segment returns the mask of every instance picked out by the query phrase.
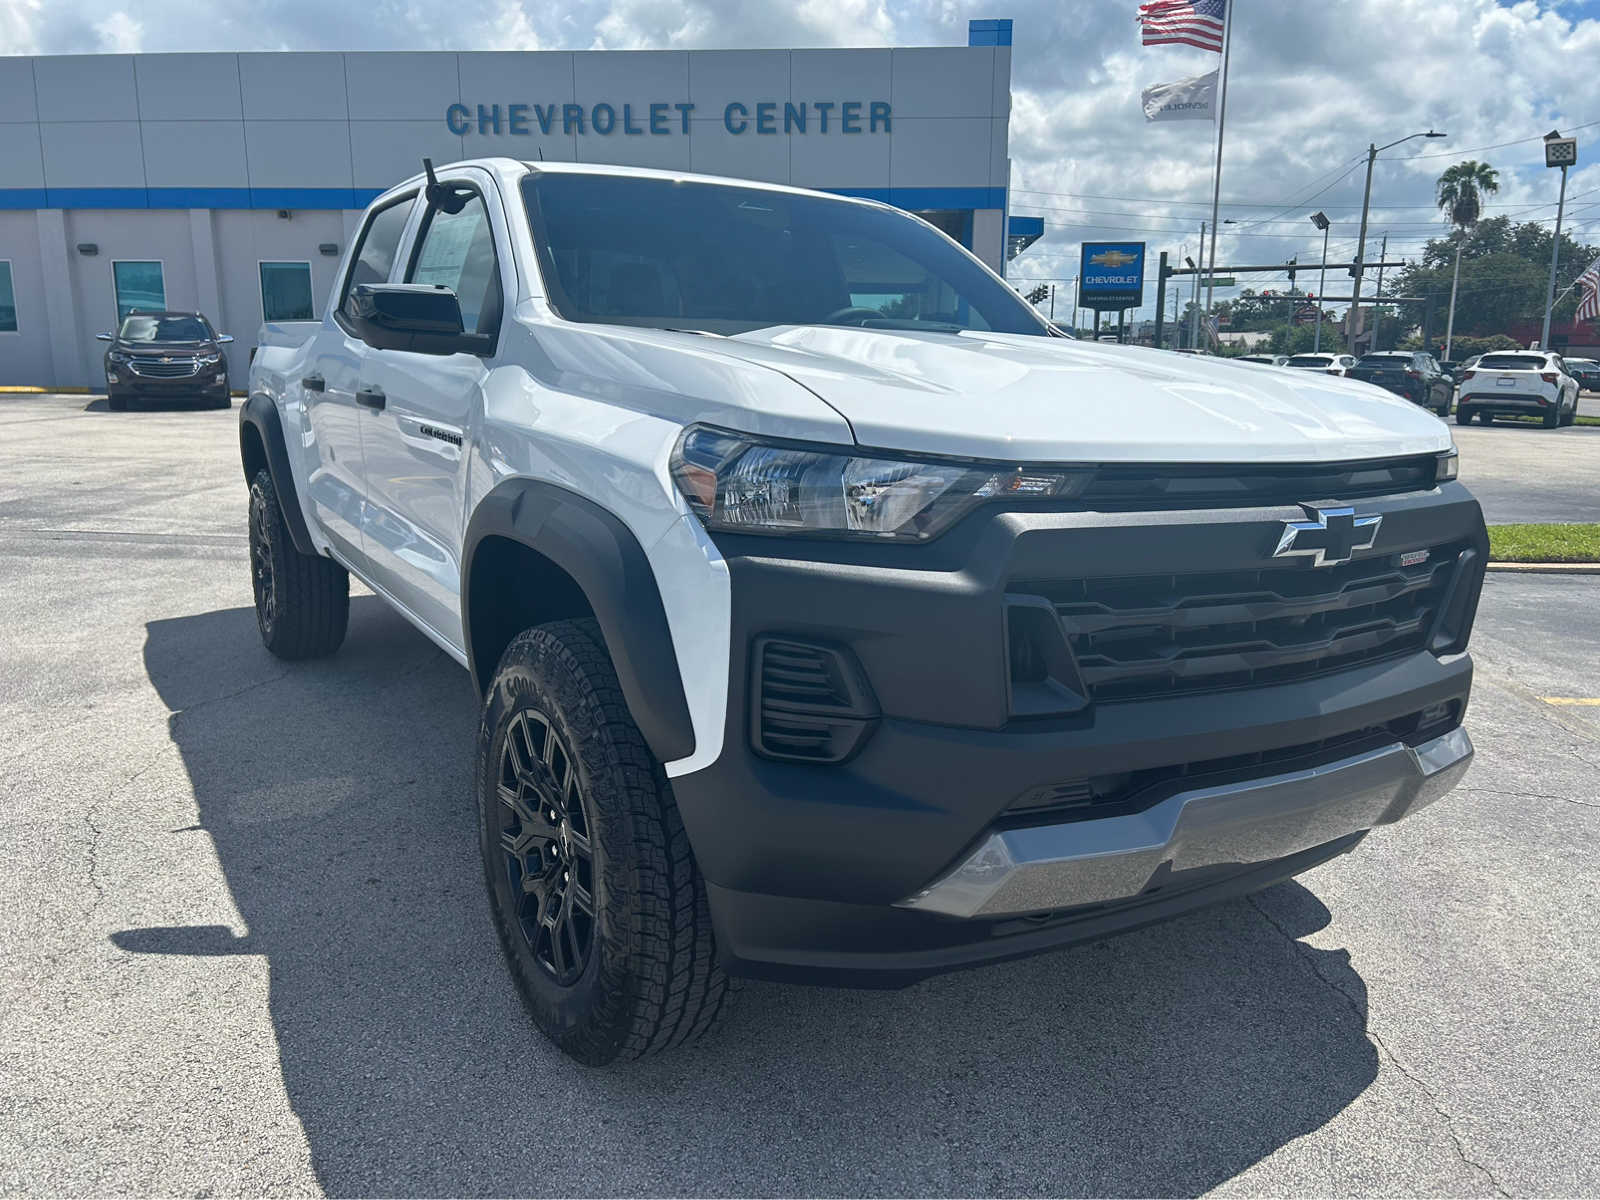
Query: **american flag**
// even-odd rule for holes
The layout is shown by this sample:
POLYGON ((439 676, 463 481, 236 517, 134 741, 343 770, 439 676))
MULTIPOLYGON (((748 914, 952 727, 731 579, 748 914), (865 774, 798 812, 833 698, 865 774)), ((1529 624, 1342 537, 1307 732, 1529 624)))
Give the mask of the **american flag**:
POLYGON ((1600 258, 1599 257, 1577 281, 1576 285, 1580 293, 1580 297, 1575 319, 1600 319, 1600 258))
POLYGON ((1226 0, 1152 0, 1139 6, 1137 19, 1142 27, 1142 45, 1186 44, 1221 53, 1223 46, 1223 37, 1226 12, 1226 0))

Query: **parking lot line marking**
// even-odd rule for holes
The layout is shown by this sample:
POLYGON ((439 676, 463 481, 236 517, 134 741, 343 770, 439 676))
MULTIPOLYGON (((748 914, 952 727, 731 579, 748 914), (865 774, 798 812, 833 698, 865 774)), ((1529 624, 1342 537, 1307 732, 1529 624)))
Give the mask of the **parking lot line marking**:
POLYGON ((1600 707, 1600 698, 1594 697, 1539 697, 1539 699, 1548 704, 1566 706, 1587 706, 1600 707))

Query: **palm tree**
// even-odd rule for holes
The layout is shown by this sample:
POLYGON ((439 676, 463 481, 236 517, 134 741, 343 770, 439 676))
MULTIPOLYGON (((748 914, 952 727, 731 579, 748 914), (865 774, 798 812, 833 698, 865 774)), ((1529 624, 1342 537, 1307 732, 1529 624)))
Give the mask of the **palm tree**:
POLYGON ((1437 180, 1436 204, 1454 227, 1457 241, 1444 358, 1450 359, 1462 247, 1470 228, 1481 216, 1482 196, 1496 193, 1498 189, 1498 172, 1487 164, 1473 160, 1466 160, 1446 169, 1437 180))

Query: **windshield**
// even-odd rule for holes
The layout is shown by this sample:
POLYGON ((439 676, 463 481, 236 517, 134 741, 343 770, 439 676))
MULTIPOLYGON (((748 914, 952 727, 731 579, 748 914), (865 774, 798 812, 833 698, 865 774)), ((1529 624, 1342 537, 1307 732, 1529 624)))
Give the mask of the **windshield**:
POLYGON ((204 320, 196 316, 165 316, 133 315, 125 319, 118 335, 122 341, 141 342, 205 341, 211 338, 211 331, 204 320))
POLYGON ((1356 366, 1380 368, 1384 367, 1409 366, 1412 362, 1411 356, 1407 354, 1382 353, 1363 356, 1358 362, 1356 366))
POLYGON ((1049 328, 1030 306, 927 224, 907 214, 839 200, 735 186, 639 177, 547 173, 530 175, 522 187, 555 308, 565 319, 732 334, 775 325, 841 325, 954 332, 966 329, 1049 336, 1049 328))
POLYGON ((1479 368, 1487 370, 1514 370, 1533 371, 1547 369, 1547 361, 1543 356, 1502 354, 1485 356, 1477 364, 1479 368))
POLYGON ((1332 358, 1324 356, 1295 356, 1290 359, 1288 365, 1296 367, 1324 367, 1332 365, 1332 358))

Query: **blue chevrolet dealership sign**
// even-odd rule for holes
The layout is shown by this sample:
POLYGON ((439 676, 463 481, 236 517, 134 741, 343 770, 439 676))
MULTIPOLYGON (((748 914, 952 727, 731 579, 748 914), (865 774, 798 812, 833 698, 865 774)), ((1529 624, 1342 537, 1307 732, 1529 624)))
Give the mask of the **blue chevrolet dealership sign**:
POLYGON ((1104 311, 1139 307, 1143 302, 1145 243, 1096 243, 1082 243, 1079 297, 1080 306, 1104 311))
MULTIPOLYGON (((625 103, 618 105, 602 102, 591 105, 522 103, 452 104, 445 109, 445 120, 451 134, 570 135, 654 135, 689 134, 696 104, 684 102, 625 103)), ((723 128, 731 134, 890 133, 892 114, 888 101, 836 101, 727 103, 720 112, 723 128)))

